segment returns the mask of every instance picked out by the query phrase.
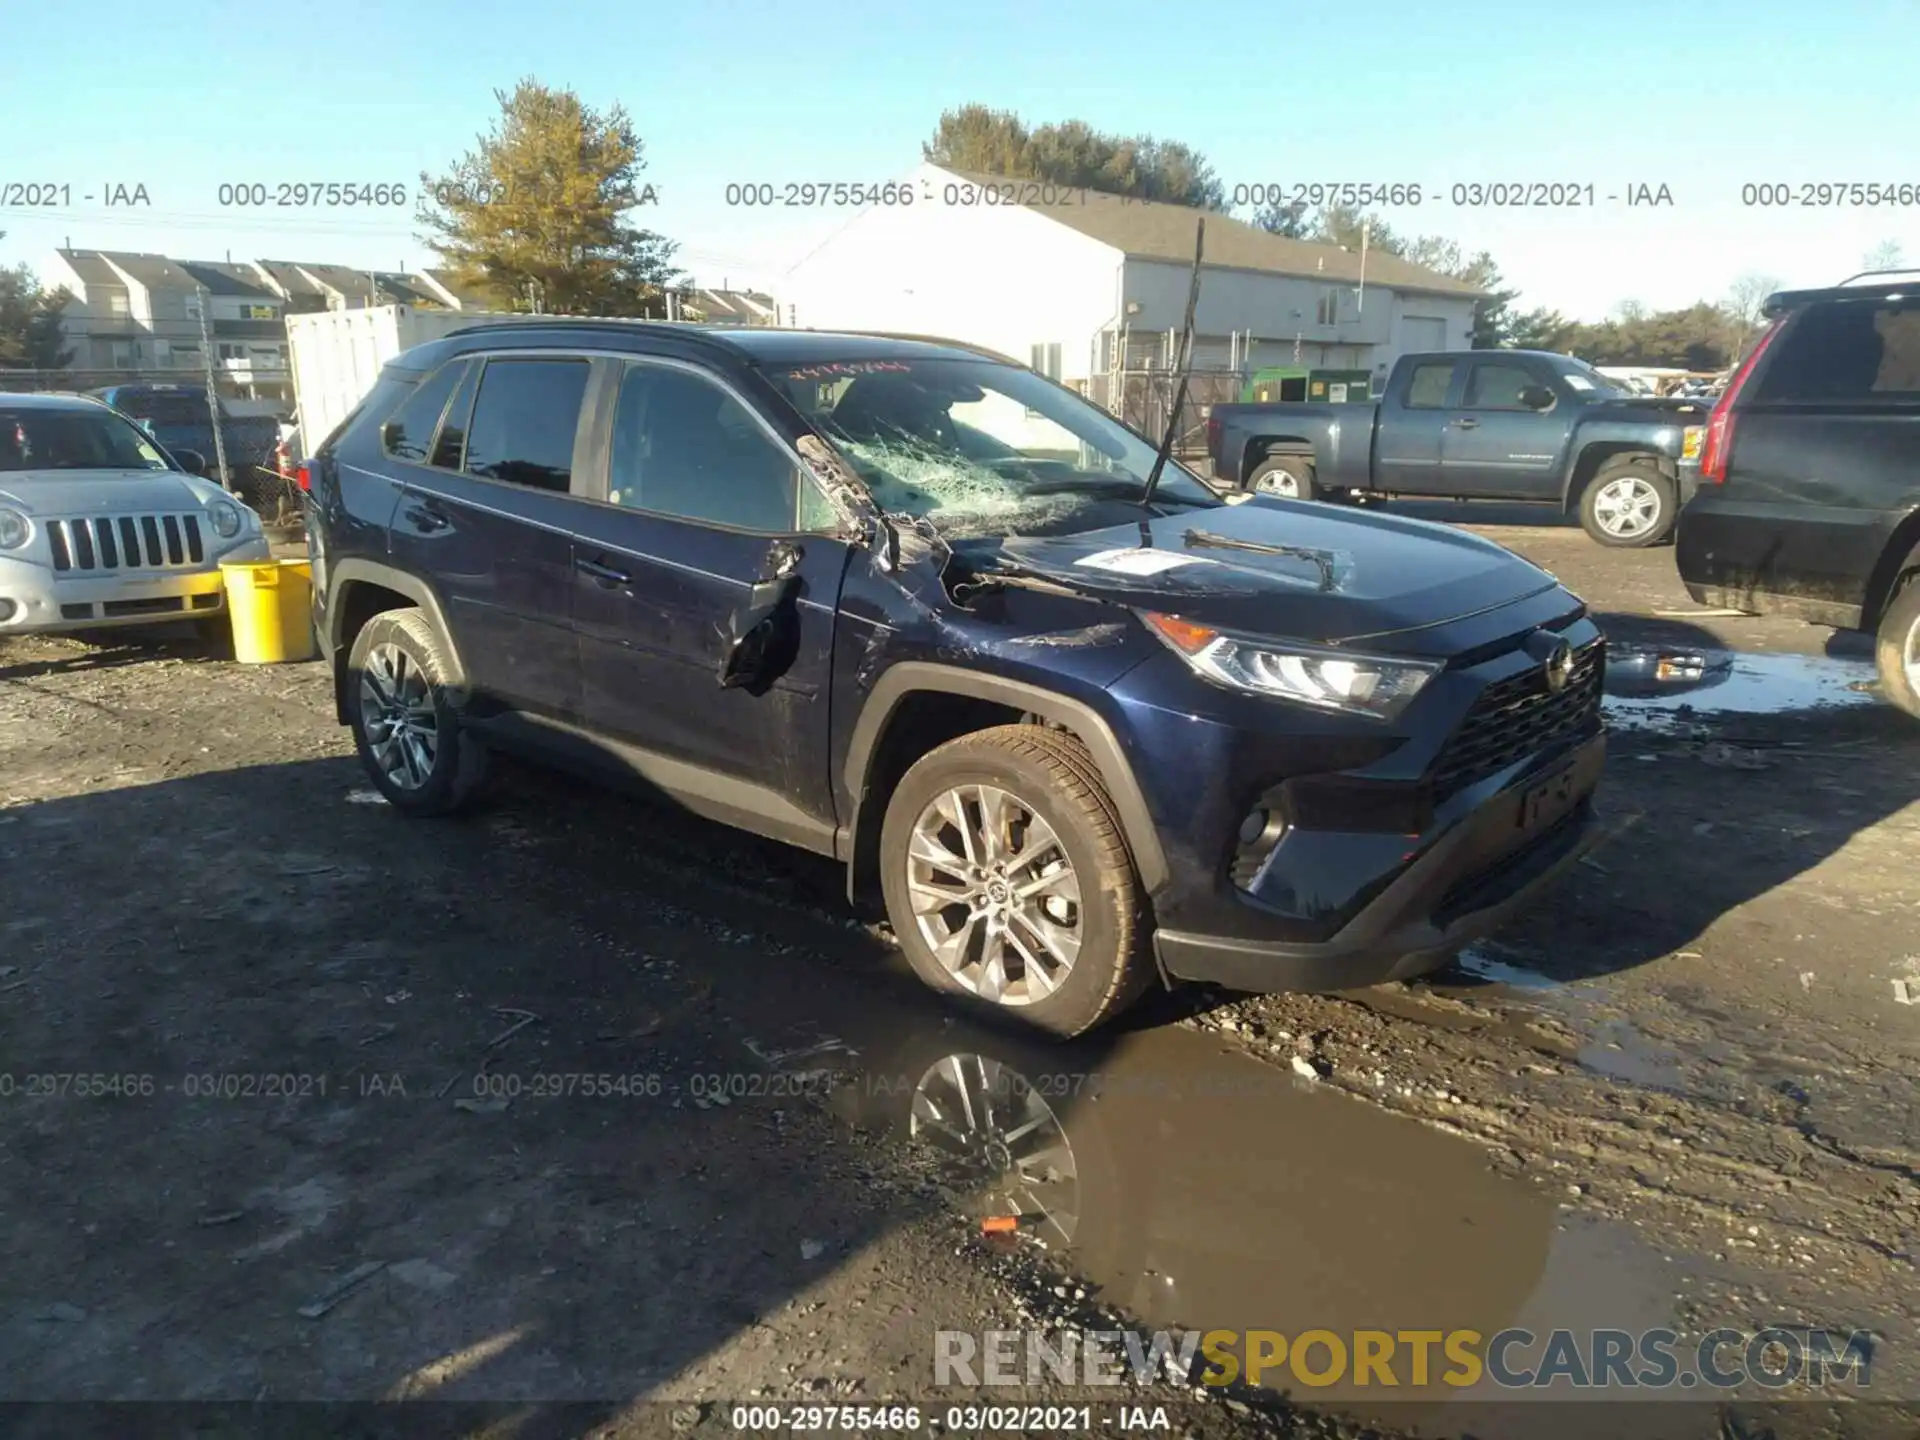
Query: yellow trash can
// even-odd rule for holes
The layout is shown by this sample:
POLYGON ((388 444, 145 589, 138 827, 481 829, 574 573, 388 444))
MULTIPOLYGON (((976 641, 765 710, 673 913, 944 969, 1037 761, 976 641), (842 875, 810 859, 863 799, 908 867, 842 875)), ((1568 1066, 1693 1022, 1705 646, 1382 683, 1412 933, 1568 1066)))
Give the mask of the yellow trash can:
POLYGON ((310 660, 315 655, 311 617, 311 567, 305 559, 281 559, 262 562, 223 562, 221 567, 236 660, 245 663, 273 663, 310 660))

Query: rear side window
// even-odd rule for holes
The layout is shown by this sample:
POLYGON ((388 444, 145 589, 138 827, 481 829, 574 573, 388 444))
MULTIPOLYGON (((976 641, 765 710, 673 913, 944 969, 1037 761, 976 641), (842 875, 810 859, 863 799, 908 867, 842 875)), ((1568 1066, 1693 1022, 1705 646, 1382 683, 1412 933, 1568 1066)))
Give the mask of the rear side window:
POLYGON ((430 462, 434 467, 457 471, 461 469, 465 458, 466 436, 482 366, 476 363, 468 366, 447 407, 435 441, 430 462))
POLYGON ((461 360, 446 365, 421 381, 382 428, 383 447, 391 458, 418 463, 426 462, 441 415, 455 386, 469 366, 469 362, 461 360))
POLYGON ((1411 408, 1443 408, 1450 390, 1455 369, 1455 361, 1420 364, 1413 369, 1409 382, 1406 405, 1411 408))
POLYGON ((576 434, 590 368, 584 359, 489 359, 482 377, 467 435, 465 472, 478 477, 562 492, 569 490, 576 434))
POLYGON ((1776 341, 1777 350, 1758 383, 1754 398, 1759 403, 1830 403, 1920 400, 1920 300, 1886 301, 1837 300, 1813 303, 1776 341))

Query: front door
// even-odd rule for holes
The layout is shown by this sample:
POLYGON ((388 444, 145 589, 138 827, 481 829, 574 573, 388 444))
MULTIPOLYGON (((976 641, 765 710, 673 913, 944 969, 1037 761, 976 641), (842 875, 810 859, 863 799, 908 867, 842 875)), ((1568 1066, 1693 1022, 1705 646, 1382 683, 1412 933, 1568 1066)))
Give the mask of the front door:
POLYGON ((574 620, 581 646, 584 705, 592 729, 668 764, 656 768, 663 785, 703 788, 729 800, 718 811, 763 831, 805 841, 804 829, 833 826, 828 719, 833 630, 848 552, 796 455, 746 400, 716 377, 682 361, 630 361, 616 382, 603 501, 591 503, 574 545, 574 620), (777 640, 725 685, 721 680, 744 619, 754 610, 756 591, 763 602, 785 593, 771 624, 777 640))
POLYGON ((1442 462, 1450 494, 1515 499, 1555 499, 1560 495, 1558 477, 1561 451, 1570 423, 1571 403, 1557 395, 1551 408, 1539 411, 1521 404, 1520 393, 1531 386, 1554 390, 1548 379, 1523 363, 1510 360, 1475 360, 1460 407, 1449 417, 1442 440, 1442 462))
POLYGON ((1414 364, 1406 378, 1404 391, 1389 396, 1379 409, 1374 451, 1373 489, 1414 494, 1452 493, 1441 482, 1441 450, 1448 400, 1459 388, 1455 381, 1465 362, 1441 357, 1414 364))
POLYGON ((403 486, 391 528, 396 563, 434 583, 472 690, 475 713, 509 709, 573 720, 580 712, 578 653, 569 617, 574 587, 572 528, 583 501, 574 498, 590 362, 580 357, 524 354, 459 360, 427 380, 384 430, 383 439, 403 486))

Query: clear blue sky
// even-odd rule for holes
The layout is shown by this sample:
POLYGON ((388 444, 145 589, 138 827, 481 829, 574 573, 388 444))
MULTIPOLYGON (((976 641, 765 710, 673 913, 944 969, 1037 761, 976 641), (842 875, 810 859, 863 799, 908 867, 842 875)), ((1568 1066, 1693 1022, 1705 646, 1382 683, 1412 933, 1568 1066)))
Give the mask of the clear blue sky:
POLYGON ((0 182, 70 183, 70 209, 0 209, 0 262, 41 266, 57 244, 158 251, 184 258, 299 258, 388 268, 430 263, 406 210, 385 219, 349 211, 248 212, 217 204, 222 181, 416 181, 421 168, 441 172, 492 123, 494 90, 527 75, 631 112, 662 202, 644 221, 682 243, 678 261, 700 282, 777 286, 783 268, 853 212, 753 213, 724 205, 728 181, 885 180, 912 167, 942 108, 974 100, 1017 110, 1031 122, 1069 118, 1186 141, 1202 151, 1229 185, 1268 181, 1593 183, 1602 204, 1593 211, 1472 210, 1441 203, 1385 214, 1394 226, 1490 249, 1529 303, 1593 319, 1629 298, 1657 307, 1719 297, 1743 271, 1814 284, 1850 274, 1867 250, 1892 239, 1920 266, 1920 208, 1754 208, 1741 204, 1743 183, 1849 181, 1920 186, 1920 0, 1674 0, 1268 3, 1248 6, 971 0, 966 4, 600 0, 309 1, 287 8, 228 0, 93 0, 79 11, 15 0, 0 55, 0 182), (114 182, 147 186, 150 209, 105 209, 80 199, 114 182), (1672 207, 1633 210, 1604 198, 1637 183, 1671 188, 1672 207))

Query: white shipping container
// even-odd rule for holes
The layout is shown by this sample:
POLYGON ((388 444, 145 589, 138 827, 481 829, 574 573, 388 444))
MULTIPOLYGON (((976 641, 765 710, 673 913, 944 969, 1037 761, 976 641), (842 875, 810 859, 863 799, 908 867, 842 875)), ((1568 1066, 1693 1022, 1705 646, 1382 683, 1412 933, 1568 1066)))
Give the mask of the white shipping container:
POLYGON ((450 310, 391 305, 287 316, 290 362, 303 452, 311 453, 372 389, 383 366, 403 351, 470 326, 506 322, 554 322, 561 317, 515 313, 450 310))

